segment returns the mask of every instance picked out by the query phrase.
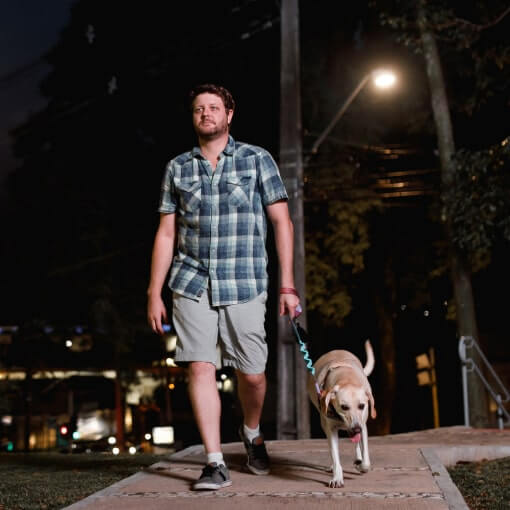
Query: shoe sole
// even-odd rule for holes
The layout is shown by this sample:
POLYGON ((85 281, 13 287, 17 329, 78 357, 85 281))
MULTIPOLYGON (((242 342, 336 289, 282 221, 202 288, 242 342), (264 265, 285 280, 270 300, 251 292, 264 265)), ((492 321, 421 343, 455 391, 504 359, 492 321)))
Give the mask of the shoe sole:
POLYGON ((253 474, 260 475, 267 475, 270 473, 270 469, 269 468, 265 470, 258 469, 248 464, 246 464, 246 466, 250 472, 251 471, 253 474))
POLYGON ((193 485, 193 490, 217 490, 221 488, 231 486, 233 481, 229 480, 220 484, 216 483, 209 483, 205 482, 201 483, 197 483, 193 485))

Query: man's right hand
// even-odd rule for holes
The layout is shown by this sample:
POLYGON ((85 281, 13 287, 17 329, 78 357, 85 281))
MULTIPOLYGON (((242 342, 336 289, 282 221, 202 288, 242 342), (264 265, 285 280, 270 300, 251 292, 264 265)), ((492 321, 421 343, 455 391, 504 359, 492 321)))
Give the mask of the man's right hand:
POLYGON ((160 295, 156 296, 151 296, 148 298, 147 317, 149 325, 154 332, 163 335, 164 333, 163 327, 163 323, 167 323, 167 313, 166 308, 160 295))

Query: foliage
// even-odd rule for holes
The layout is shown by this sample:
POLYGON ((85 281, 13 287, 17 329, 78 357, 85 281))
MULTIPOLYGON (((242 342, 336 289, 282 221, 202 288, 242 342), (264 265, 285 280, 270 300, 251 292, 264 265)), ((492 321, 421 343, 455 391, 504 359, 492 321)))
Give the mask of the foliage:
POLYGON ((367 200, 347 201, 332 200, 326 207, 316 206, 315 217, 321 217, 321 227, 309 225, 307 229, 306 248, 307 257, 306 262, 307 305, 310 310, 316 310, 328 321, 340 327, 344 319, 351 311, 351 299, 349 288, 356 274, 360 273, 364 268, 364 255, 370 246, 369 233, 369 214, 372 210, 380 205, 378 199, 365 199, 367 200), (321 215, 318 209, 325 209, 321 215))
POLYGON ((455 170, 452 181, 443 192, 444 218, 450 218, 452 240, 459 250, 466 255, 474 271, 486 266, 490 262, 492 249, 496 240, 501 237, 510 242, 510 196, 508 192, 510 185, 510 139, 506 138, 501 143, 486 150, 475 151, 463 149, 456 152, 454 160, 455 170))

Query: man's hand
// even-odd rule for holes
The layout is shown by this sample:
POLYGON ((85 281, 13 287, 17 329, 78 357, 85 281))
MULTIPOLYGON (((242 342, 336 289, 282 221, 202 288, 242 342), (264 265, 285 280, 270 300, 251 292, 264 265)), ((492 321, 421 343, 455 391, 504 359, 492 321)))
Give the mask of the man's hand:
POLYGON ((279 307, 280 316, 286 315, 288 312, 290 319, 292 319, 298 316, 300 312, 300 302, 299 297, 293 294, 280 294, 279 307))
POLYGON ((163 323, 167 323, 167 312, 161 296, 150 296, 148 300, 147 317, 149 325, 154 332, 163 335, 164 333, 163 327, 163 323))

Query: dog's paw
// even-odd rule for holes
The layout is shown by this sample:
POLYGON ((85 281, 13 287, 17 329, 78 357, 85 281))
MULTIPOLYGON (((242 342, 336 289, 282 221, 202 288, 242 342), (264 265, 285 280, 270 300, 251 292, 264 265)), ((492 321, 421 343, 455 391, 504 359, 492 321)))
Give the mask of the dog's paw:
POLYGON ((365 473, 369 471, 371 467, 370 464, 364 464, 361 460, 357 459, 359 460, 355 460, 354 465, 357 470, 361 473, 365 473))
POLYGON ((331 479, 329 482, 329 487, 332 488, 340 488, 344 487, 344 483, 342 479, 331 479))

